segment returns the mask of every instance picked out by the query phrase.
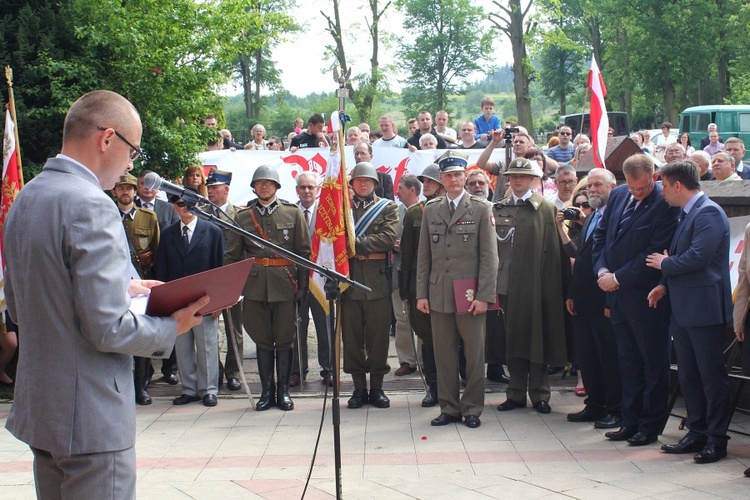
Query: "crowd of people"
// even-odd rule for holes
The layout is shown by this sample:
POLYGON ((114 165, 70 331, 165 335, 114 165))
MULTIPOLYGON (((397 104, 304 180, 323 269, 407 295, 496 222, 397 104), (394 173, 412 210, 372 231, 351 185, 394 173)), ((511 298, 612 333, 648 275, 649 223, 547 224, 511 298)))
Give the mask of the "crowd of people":
MULTIPOLYGON (((666 454, 693 453, 695 463, 713 463, 727 456, 730 387, 723 359, 724 332, 730 324, 743 341, 750 284, 746 244, 742 254, 737 308, 732 308, 729 275, 729 223, 722 209, 701 192, 701 179, 742 180, 750 171, 742 162, 745 151, 741 138, 722 139, 712 130, 707 145, 691 154, 683 141, 669 141, 669 123, 654 145, 667 162, 658 169, 650 155, 636 153, 622 163, 625 184, 618 186, 612 171, 598 168, 581 177, 575 165, 591 148, 588 138, 563 125, 545 149, 539 147, 521 124, 501 123, 489 98, 481 102, 482 115, 451 130, 447 112, 420 112, 408 139, 399 136, 390 115, 379 117, 379 135, 360 125, 346 130, 346 143, 354 146, 356 163, 349 175, 356 253, 349 260, 350 277, 373 290, 368 294, 351 287, 342 294, 343 368, 355 385, 346 406, 388 408, 391 403, 383 388, 392 325, 396 324, 397 377, 422 369, 427 387, 422 407, 439 407, 433 427, 462 422, 469 428, 479 428, 485 405, 485 378, 507 383, 506 398, 496 411, 505 412, 531 407, 540 414, 551 413, 549 370, 575 361, 580 375, 575 394, 587 397, 581 410, 566 416, 571 423, 591 422, 611 440, 642 446, 654 443, 666 424, 671 346, 676 352, 689 432, 677 443, 660 447, 666 454), (374 147, 447 150, 417 176, 402 175, 397 186, 371 163, 374 147), (491 161, 493 151, 510 140, 508 162, 491 161), (470 166, 463 149, 483 149, 475 164, 470 166)), ((10 317, 19 323, 23 345, 19 359, 16 398, 7 427, 33 448, 38 491, 46 497, 63 488, 87 498, 114 486, 118 492, 134 492, 134 404, 150 405, 151 358, 161 358, 164 381, 183 386, 173 404, 216 406, 220 385, 234 391, 241 389, 243 329, 256 345, 261 391, 255 410, 295 409, 289 390, 308 376, 307 333, 311 313, 317 337, 321 383, 332 385, 332 344, 321 303, 309 294, 309 271, 263 247, 193 215, 184 194, 162 201, 143 182, 148 170, 129 174, 140 152, 140 119, 131 104, 116 94, 99 91, 81 97, 66 115, 62 152, 17 197, 6 226, 7 294, 10 317), (128 311, 129 298, 158 284, 252 257, 255 261, 239 304, 223 312, 229 349, 223 364, 218 351, 220 312, 195 318, 207 296, 166 318, 148 318, 128 311), (59 195, 60 176, 72 177, 91 203, 79 212, 59 195), (71 471, 82 457, 100 479, 84 483, 71 471), (66 412, 72 423, 66 428, 45 426, 48 414, 66 412), (45 225, 29 223, 41 206, 58 214, 45 225), (59 394, 71 395, 65 408, 40 409, 37 401, 59 401, 59 394), (110 470, 113 459, 125 463, 125 472, 110 470), (24 271, 43 264, 45 276, 24 271), (114 387, 102 380, 114 376, 114 387)), ((281 180, 273 165, 257 167, 250 183, 257 197, 242 208, 228 202, 233 173, 193 166, 185 171, 181 184, 212 202, 203 209, 299 256, 309 259, 320 190, 319 176, 309 171, 295 177, 297 202, 279 199, 281 180)), ((288 150, 330 145, 322 115, 312 115, 305 129, 297 122, 288 150)), ((279 138, 265 139, 265 127, 254 126, 252 149, 284 148, 279 138)), ((239 148, 229 136, 220 131, 222 147, 239 148)), ((217 128, 217 118, 208 116, 204 124, 217 128)))

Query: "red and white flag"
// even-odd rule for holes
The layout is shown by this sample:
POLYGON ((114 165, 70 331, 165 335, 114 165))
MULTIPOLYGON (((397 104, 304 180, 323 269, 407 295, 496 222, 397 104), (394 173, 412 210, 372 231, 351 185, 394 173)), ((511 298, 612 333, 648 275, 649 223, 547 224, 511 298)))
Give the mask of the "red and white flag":
MULTIPOLYGON (((315 225, 312 240, 311 261, 349 277, 349 258, 354 255, 354 229, 346 172, 345 157, 342 153, 344 134, 339 117, 339 112, 331 114, 331 124, 338 137, 338 143, 332 146, 319 198, 315 219, 315 225)), ((313 272, 310 286, 310 290, 329 315, 328 304, 324 293, 325 278, 313 272)), ((342 293, 348 285, 341 283, 342 293)))
POLYGON ((606 168, 604 161, 608 136, 609 122, 604 98, 605 99, 607 92, 602 76, 593 55, 592 58, 587 87, 590 92, 590 122, 592 141, 592 148, 594 152, 594 159, 597 167, 606 168))
POLYGON ((6 308, 6 302, 4 294, 4 275, 5 265, 2 257, 3 249, 3 230, 5 221, 9 210, 22 185, 22 181, 18 166, 18 150, 15 139, 15 130, 10 111, 6 109, 6 113, 3 144, 2 195, 0 206, 0 313, 4 312, 6 308))

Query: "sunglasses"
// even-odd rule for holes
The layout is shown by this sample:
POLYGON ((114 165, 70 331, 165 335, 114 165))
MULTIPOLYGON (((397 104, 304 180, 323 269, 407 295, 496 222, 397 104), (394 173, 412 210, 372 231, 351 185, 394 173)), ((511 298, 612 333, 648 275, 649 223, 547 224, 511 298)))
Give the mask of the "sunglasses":
POLYGON ((590 208, 590 206, 589 202, 583 202, 581 203, 574 203, 574 207, 588 209, 590 208))
POLYGON ((187 206, 186 202, 185 202, 181 200, 179 201, 174 202, 175 205, 182 208, 187 206))
POLYGON ((562 135, 569 136, 573 134, 570 132, 559 132, 559 135, 562 135))

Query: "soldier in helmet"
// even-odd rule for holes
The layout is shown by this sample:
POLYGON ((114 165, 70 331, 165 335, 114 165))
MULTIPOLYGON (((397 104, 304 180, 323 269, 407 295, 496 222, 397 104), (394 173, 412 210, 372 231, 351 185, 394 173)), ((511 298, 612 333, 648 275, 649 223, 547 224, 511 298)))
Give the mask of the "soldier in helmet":
POLYGON ((387 362, 391 311, 391 296, 389 254, 394 248, 397 236, 398 222, 397 205, 393 202, 373 194, 379 180, 374 166, 367 162, 359 162, 352 171, 350 183, 354 192, 352 204, 356 238, 356 255, 349 259, 350 277, 372 289, 372 293, 366 294, 350 287, 342 293, 341 312, 343 328, 344 358, 344 371, 352 375, 355 390, 348 402, 348 408, 359 408, 368 403, 379 408, 387 408, 391 403, 382 390, 383 377, 391 370, 387 362), (370 390, 367 389, 367 373, 370 373, 370 390))
POLYGON ((543 414, 550 413, 550 391, 547 368, 548 364, 560 366, 566 363, 566 321, 564 310, 566 284, 563 278, 571 273, 570 261, 562 248, 562 243, 556 228, 556 207, 541 195, 531 190, 532 182, 543 175, 527 158, 516 158, 510 162, 505 174, 510 181, 511 195, 502 199, 494 205, 500 266, 497 271, 497 286, 501 307, 506 313, 504 338, 495 339, 506 347, 505 357, 509 373, 507 400, 497 407, 500 412, 526 407, 527 393, 535 410, 543 414))
MULTIPOLYGON (((128 173, 120 178, 111 192, 115 198, 122 220, 127 238, 132 263, 138 274, 137 278, 146 279, 154 279, 160 236, 157 214, 151 210, 137 207, 134 203, 138 183, 136 178, 128 173)), ((136 401, 139 405, 149 405, 152 401, 147 389, 153 371, 150 358, 136 357, 134 359, 134 378, 136 401)))
POLYGON ((421 201, 408 208, 404 217, 403 230, 400 246, 401 260, 401 268, 399 272, 399 291, 401 299, 407 301, 409 305, 409 317, 410 323, 416 334, 422 341, 422 368, 424 377, 428 387, 428 391, 422 401, 422 407, 431 407, 437 405, 438 401, 437 376, 430 320, 430 316, 419 311, 416 307, 417 258, 423 212, 426 202, 438 197, 444 196, 445 190, 440 179, 438 165, 433 163, 424 168, 423 173, 417 177, 423 183, 423 192, 427 201, 421 201))
MULTIPOLYGON (((308 292, 309 270, 297 267, 294 263, 258 246, 239 235, 228 233, 226 263, 230 263, 254 256, 255 262, 244 289, 243 322, 245 329, 257 347, 257 359, 262 391, 255 410, 262 411, 275 405, 285 411, 292 410, 294 406, 289 394, 289 380, 292 364, 292 348, 296 333, 296 304, 305 298, 308 292), (277 380, 273 381, 275 365, 277 380)), ((311 249, 309 230, 301 211, 295 204, 277 198, 276 193, 281 186, 278 174, 274 167, 264 165, 257 168, 252 177, 251 185, 257 197, 248 207, 238 213, 236 219, 243 229, 309 260, 311 249)))
POLYGON ((467 155, 450 150, 438 159, 441 180, 447 195, 430 200, 424 207, 418 253, 416 306, 422 313, 430 315, 437 372, 438 399, 442 413, 430 422, 432 426, 440 426, 464 420, 467 427, 476 428, 481 425, 480 418, 484 404, 484 358, 485 316, 489 303, 495 303, 495 277, 498 261, 490 202, 465 191, 467 155), (467 366, 467 385, 459 401, 458 339, 463 339, 467 366), (454 293, 454 285, 477 279, 475 288, 466 288, 464 293, 457 297, 454 293), (468 313, 457 314, 457 301, 469 302, 468 313))

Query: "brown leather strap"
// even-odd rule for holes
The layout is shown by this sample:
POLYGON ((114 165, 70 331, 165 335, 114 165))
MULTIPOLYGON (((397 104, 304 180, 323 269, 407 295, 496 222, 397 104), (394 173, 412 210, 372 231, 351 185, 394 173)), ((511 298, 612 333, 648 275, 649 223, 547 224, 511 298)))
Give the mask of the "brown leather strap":
POLYGON ((254 263, 261 265, 265 267, 275 267, 288 266, 293 264, 293 262, 289 260, 285 259, 271 258, 256 258, 254 263))
POLYGON ((388 257, 386 253, 372 253, 367 256, 357 255, 353 257, 363 261, 368 260, 384 260, 388 257))

